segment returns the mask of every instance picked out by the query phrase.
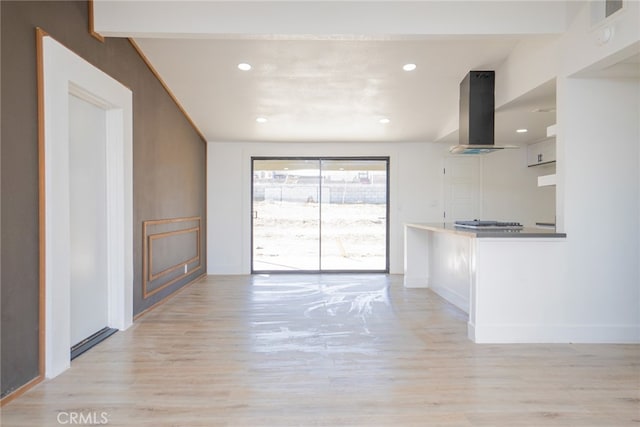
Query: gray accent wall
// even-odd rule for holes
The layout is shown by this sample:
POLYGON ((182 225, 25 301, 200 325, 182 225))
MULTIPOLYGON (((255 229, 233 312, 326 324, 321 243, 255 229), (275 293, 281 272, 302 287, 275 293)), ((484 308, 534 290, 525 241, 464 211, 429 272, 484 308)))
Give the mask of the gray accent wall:
MULTIPOLYGON (((127 39, 112 38, 102 43, 88 33, 88 4, 84 1, 42 2, 4 1, 0 2, 1 30, 1 246, 1 392, 4 397, 38 376, 39 328, 39 311, 38 138, 36 63, 36 27, 40 27, 55 39, 132 90, 133 94, 133 209, 134 315, 140 313, 206 272, 206 145, 127 39), (142 286, 143 240, 142 223, 146 221, 184 217, 201 217, 202 230, 200 243, 201 267, 147 298, 143 298, 142 286)), ((185 255, 184 244, 164 250, 165 263, 170 266, 172 257, 177 264, 194 253, 192 246, 185 255)))

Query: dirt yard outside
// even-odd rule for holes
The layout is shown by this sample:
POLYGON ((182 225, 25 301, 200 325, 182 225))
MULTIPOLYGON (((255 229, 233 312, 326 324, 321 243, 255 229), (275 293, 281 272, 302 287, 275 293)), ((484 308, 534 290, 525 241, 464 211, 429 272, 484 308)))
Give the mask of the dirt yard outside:
POLYGON ((254 201, 253 208, 253 258, 254 270, 386 270, 386 204, 335 204, 323 203, 320 210, 318 203, 308 203, 261 201, 254 201), (322 243, 320 248, 320 235, 322 243))

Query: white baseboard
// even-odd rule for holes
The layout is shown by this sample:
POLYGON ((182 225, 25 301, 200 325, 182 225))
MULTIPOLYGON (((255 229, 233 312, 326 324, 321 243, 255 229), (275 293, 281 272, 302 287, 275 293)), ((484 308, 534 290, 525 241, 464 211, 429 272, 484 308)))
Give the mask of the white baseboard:
POLYGON ((235 264, 208 264, 207 275, 235 275, 250 274, 250 272, 245 271, 241 265, 235 264))
POLYGON ((405 274, 404 279, 404 286, 407 288, 428 288, 429 286, 429 282, 428 278, 420 277, 407 277, 405 274))
POLYGON ((469 296, 465 297, 445 287, 439 286, 435 284, 430 284, 430 288, 441 297, 462 310, 466 313, 469 313, 469 301, 468 297, 469 296))
POLYGON ((607 343, 632 344, 640 343, 640 325, 538 325, 534 324, 520 325, 476 325, 469 322, 468 327, 468 338, 477 343, 595 343, 607 343))

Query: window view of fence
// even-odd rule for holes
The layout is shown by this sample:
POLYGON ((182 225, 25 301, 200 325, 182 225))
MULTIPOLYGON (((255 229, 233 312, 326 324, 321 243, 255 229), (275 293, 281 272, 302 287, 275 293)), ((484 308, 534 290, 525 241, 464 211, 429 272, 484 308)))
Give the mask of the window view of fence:
POLYGON ((252 220, 253 241, 252 268, 257 271, 387 271, 387 181, 388 159, 275 159, 253 159, 253 187, 252 220))

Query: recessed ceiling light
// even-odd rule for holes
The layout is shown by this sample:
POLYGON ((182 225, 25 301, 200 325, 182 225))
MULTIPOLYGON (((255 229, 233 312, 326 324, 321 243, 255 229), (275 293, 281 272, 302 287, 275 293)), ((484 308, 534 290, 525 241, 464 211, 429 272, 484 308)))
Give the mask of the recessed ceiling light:
POLYGON ((524 133, 528 132, 528 129, 522 128, 521 129, 517 129, 516 132, 519 133, 524 133))
POLYGON ((256 122, 261 123, 266 123, 268 120, 264 117, 258 117, 257 119, 256 117, 256 122))
POLYGON ((387 124, 390 123, 390 119, 386 118, 381 118, 379 121, 379 123, 383 124, 387 124))
POLYGON ((416 69, 417 67, 417 65, 413 63, 408 63, 404 65, 403 66, 403 70, 408 71, 412 71, 416 69))
POLYGON ((247 71, 251 70, 252 66, 250 64, 246 63, 241 63, 237 66, 239 70, 246 71, 247 71))

